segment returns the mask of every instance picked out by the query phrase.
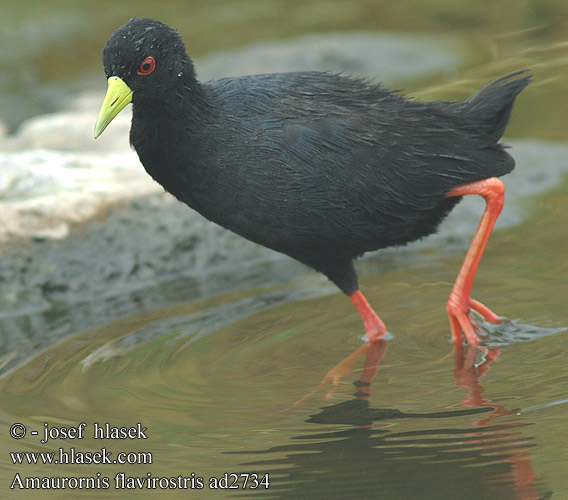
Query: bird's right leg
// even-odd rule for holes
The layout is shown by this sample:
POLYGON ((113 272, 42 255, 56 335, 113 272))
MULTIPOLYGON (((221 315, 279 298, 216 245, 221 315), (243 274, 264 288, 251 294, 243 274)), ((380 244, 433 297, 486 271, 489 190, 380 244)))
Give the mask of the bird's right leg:
POLYGON ((470 293, 474 277, 487 242, 504 203, 504 185, 498 178, 491 178, 455 187, 446 196, 462 196, 470 194, 479 194, 486 200, 486 207, 473 238, 451 292, 447 305, 447 310, 450 322, 452 340, 454 344, 461 342, 461 331, 465 335, 467 343, 473 347, 479 344, 477 333, 479 327, 471 315, 472 309, 484 317, 486 321, 497 324, 501 322, 500 318, 487 307, 470 297, 470 293))

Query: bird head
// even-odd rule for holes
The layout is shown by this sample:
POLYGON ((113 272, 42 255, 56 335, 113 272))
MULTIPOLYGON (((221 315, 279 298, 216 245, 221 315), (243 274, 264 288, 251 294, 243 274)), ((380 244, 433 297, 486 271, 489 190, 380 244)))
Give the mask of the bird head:
POLYGON ((103 63, 108 85, 107 92, 97 118, 95 126, 95 138, 101 135, 110 122, 131 102, 148 108, 167 102, 180 94, 179 90, 186 86, 188 82, 196 81, 192 63, 186 53, 184 44, 177 32, 160 22, 150 19, 133 18, 114 32, 103 49, 103 63))

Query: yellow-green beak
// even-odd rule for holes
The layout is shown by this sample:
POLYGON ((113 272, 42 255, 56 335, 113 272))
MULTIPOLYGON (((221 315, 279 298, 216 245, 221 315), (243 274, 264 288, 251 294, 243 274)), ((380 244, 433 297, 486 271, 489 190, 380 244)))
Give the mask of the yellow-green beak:
POLYGON ((96 120, 94 132, 95 139, 98 138, 110 123, 126 105, 130 103, 132 99, 132 91, 123 80, 116 76, 108 77, 108 86, 106 94, 96 120))

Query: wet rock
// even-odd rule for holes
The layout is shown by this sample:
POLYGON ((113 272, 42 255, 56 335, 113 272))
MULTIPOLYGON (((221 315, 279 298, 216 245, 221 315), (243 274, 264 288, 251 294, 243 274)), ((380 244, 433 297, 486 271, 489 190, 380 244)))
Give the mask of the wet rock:
POLYGON ((112 121, 112 133, 104 134, 95 141, 93 136, 94 122, 99 108, 93 102, 97 101, 99 107, 105 93, 93 93, 85 96, 86 100, 94 104, 91 109, 79 109, 35 117, 23 123, 17 134, 13 136, 4 137, 0 142, 0 148, 5 151, 13 151, 47 149, 61 151, 102 152, 129 151, 128 133, 130 128, 131 108, 125 110, 112 121))
POLYGON ((109 206, 123 205, 142 196, 163 191, 161 187, 149 178, 140 165, 136 155, 131 151, 102 154, 94 153, 90 154, 48 150, 30 150, 26 151, 0 154, 0 209, 2 213, 0 220, 0 244, 16 240, 22 241, 28 238, 60 240, 68 236, 72 225, 79 225, 97 217, 109 206))

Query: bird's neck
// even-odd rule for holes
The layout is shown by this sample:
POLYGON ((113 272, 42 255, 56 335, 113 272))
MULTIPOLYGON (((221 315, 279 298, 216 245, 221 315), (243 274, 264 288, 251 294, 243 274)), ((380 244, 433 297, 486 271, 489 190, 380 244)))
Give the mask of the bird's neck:
POLYGON ((192 199, 192 193, 201 185, 203 175, 206 171, 206 165, 201 164, 204 156, 201 151, 204 147, 200 138, 213 114, 211 100, 198 82, 194 80, 191 86, 185 85, 167 100, 156 99, 149 107, 147 102, 133 102, 133 114, 130 140, 147 172, 168 191, 194 208, 198 203, 192 199))
POLYGON ((167 88, 157 88, 154 92, 140 95, 133 95, 133 120, 175 120, 180 116, 188 124, 201 121, 211 108, 210 100, 203 87, 195 78, 193 72, 184 73, 182 72, 174 84, 167 88))

